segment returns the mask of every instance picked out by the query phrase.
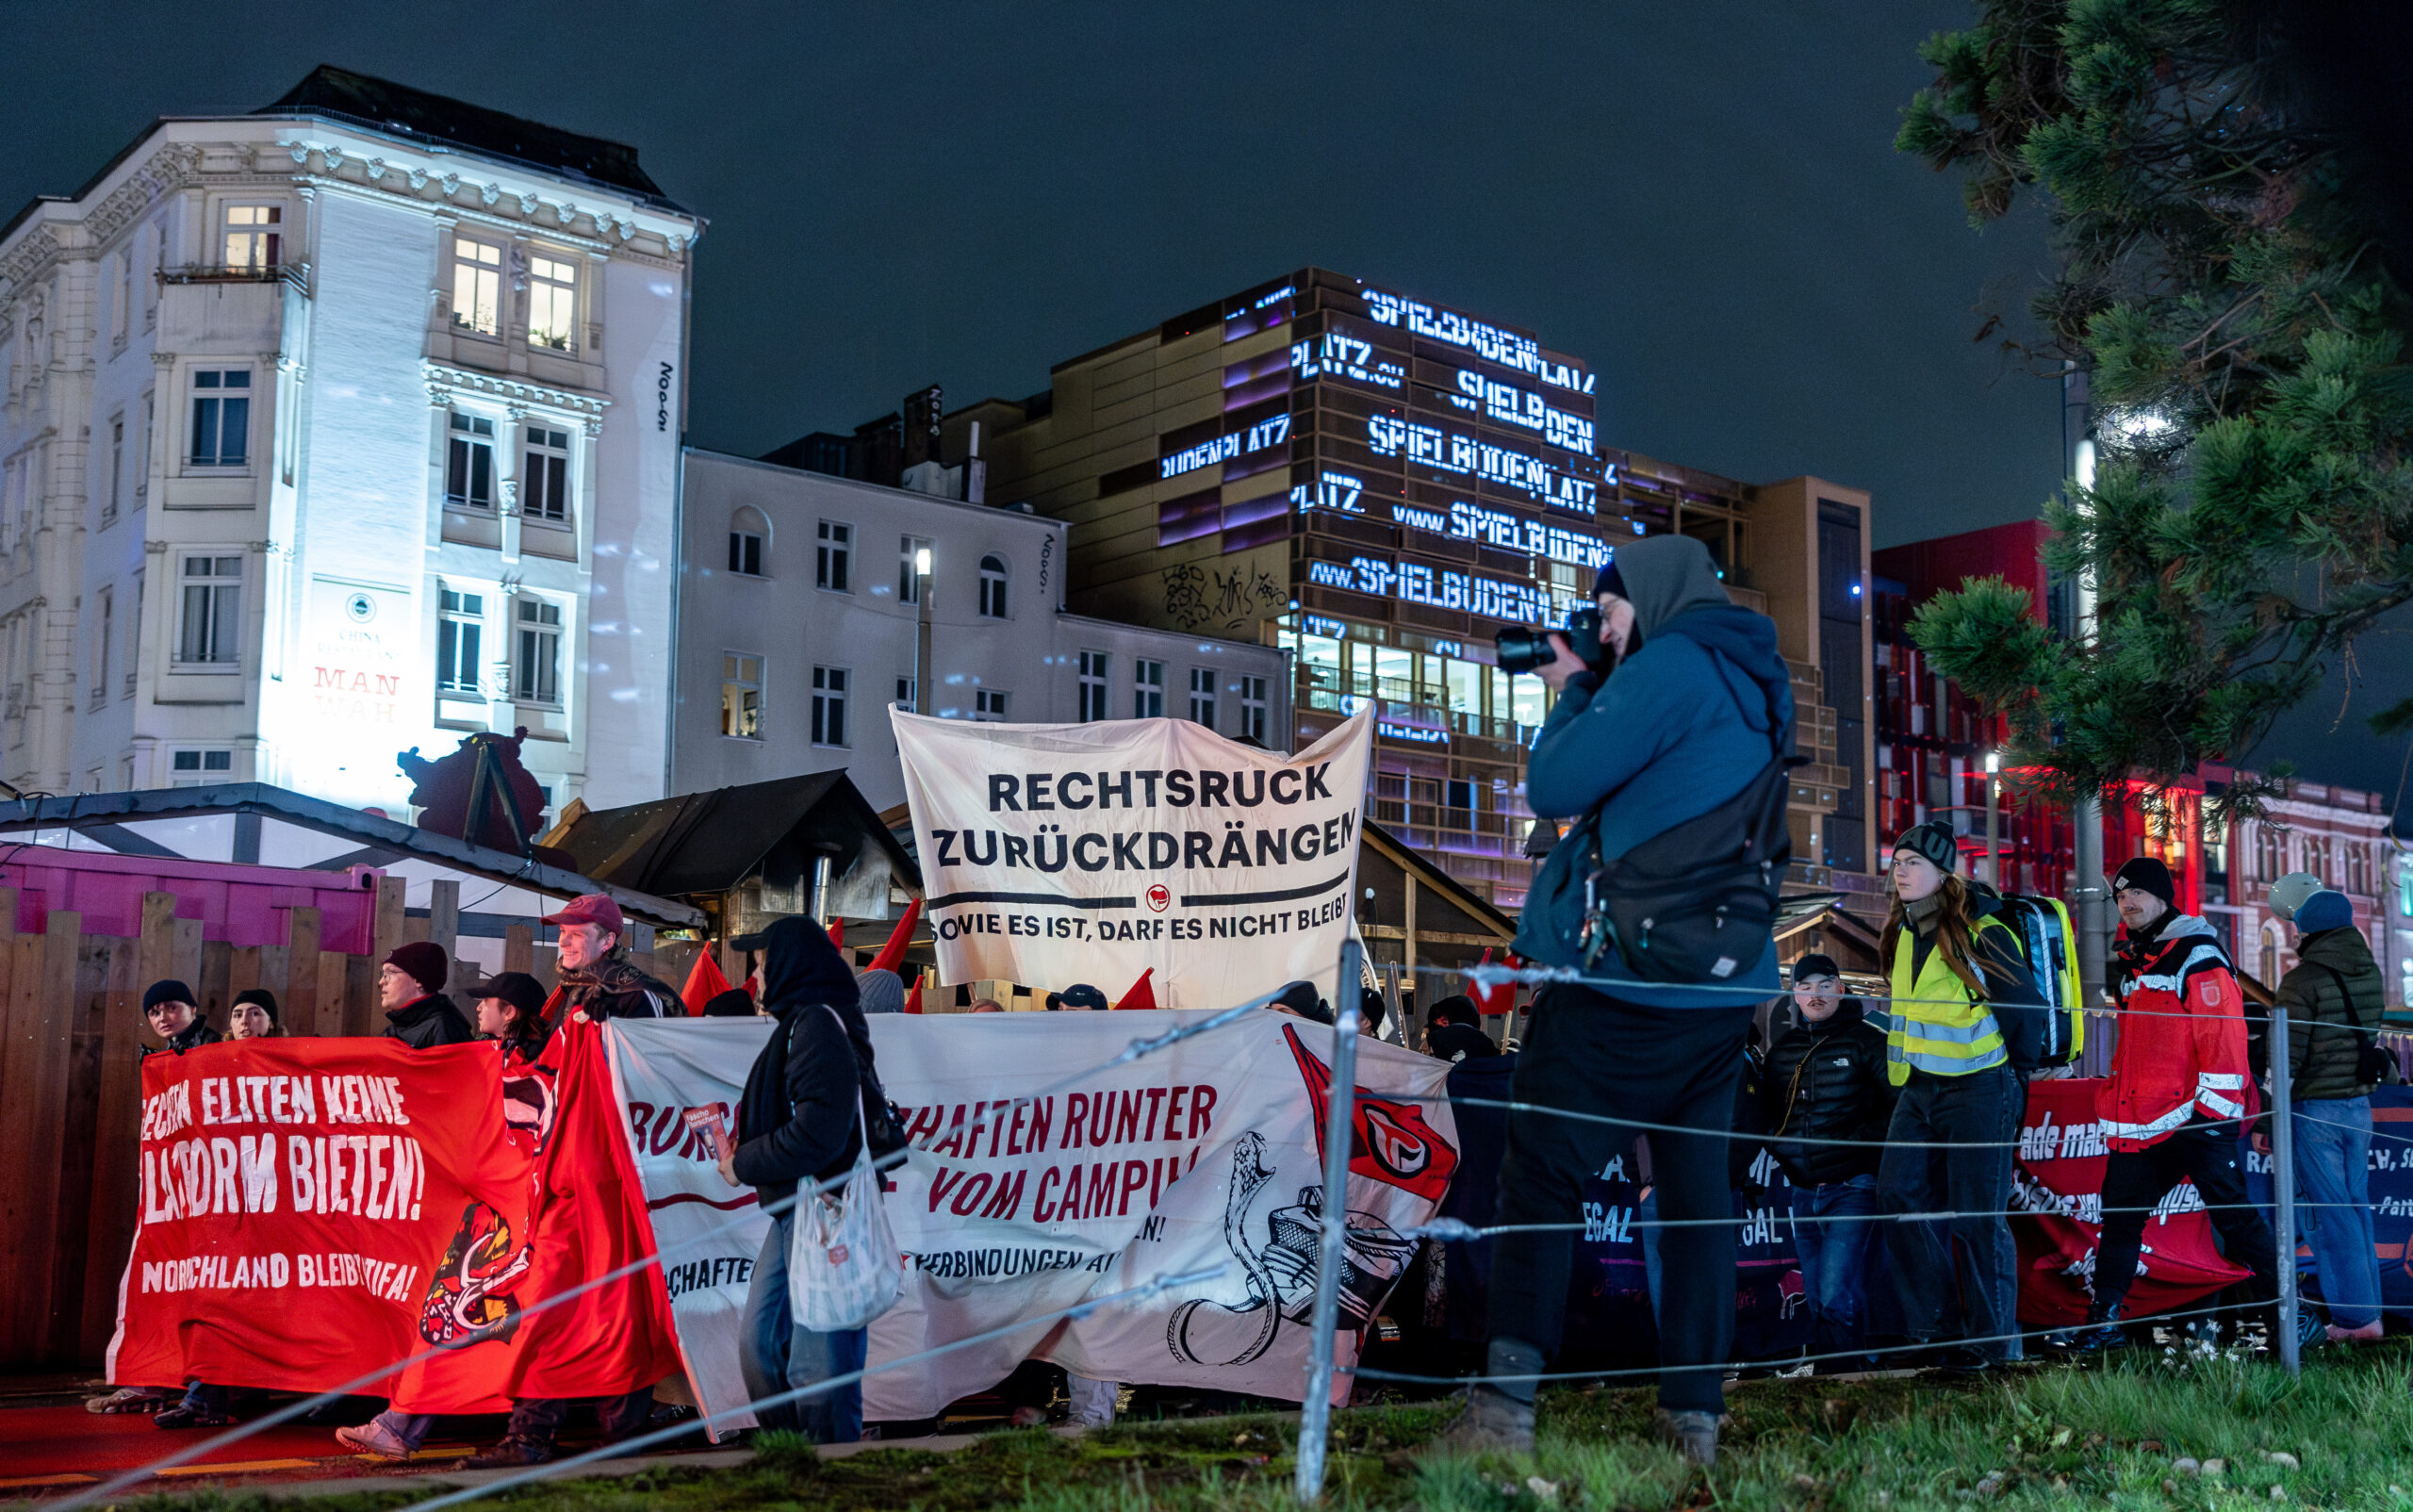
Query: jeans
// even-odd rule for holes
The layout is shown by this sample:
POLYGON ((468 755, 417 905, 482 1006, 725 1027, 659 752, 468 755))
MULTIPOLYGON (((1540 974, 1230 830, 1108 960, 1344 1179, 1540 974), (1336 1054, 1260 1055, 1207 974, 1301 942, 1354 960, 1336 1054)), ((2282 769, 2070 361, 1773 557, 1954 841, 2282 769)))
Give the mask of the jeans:
MULTIPOLYGON (((783 1214, 775 1220, 754 1271, 741 1330, 741 1373, 749 1396, 756 1402, 863 1369, 867 1349, 867 1330, 858 1329, 824 1334, 802 1327, 793 1321, 786 1273, 792 1238, 792 1216, 783 1214)), ((818 1444, 859 1441, 862 1429, 861 1382, 855 1382, 755 1411, 762 1426, 796 1431, 818 1444)))
POLYGON ((2295 1104, 2292 1129, 2300 1229, 2306 1235, 2316 1260, 2321 1290, 2335 1326, 2354 1330, 2378 1321, 2381 1295, 2369 1192, 2369 1166, 2373 1117, 2368 1098, 2310 1100, 2295 1104))
MULTIPOLYGON (((1656 1009, 1629 1004, 1582 987, 1553 984, 1537 1002, 1511 1085, 1515 1101, 1595 1114, 1608 1113, 1698 1132, 1650 1131, 1656 1213, 1675 1225, 1660 1231, 1661 1405, 1672 1411, 1723 1411, 1722 1374, 1733 1334, 1735 1242, 1727 1157, 1750 1006, 1656 1009)), ((1518 1111, 1509 1114, 1495 1224, 1565 1224, 1580 1217, 1583 1183, 1643 1131, 1631 1126, 1518 1111)), ((1564 1231, 1506 1233, 1496 1237, 1488 1321, 1491 1344, 1519 1343, 1549 1356, 1562 1342, 1575 1235, 1564 1231)), ((1501 1389, 1529 1397, 1531 1385, 1501 1389)))
POLYGON ((1912 1071, 1897 1100, 1877 1181, 1879 1207, 1888 1218, 1944 1210, 1957 1215, 1939 1224, 1897 1220, 1885 1225, 1888 1249, 1910 1339, 1922 1345, 1943 1338, 1956 1286, 1962 1338, 1992 1361, 2011 1357, 2006 1342, 2015 1331, 2016 1250, 2006 1217, 2011 1186, 2012 1144, 2024 1106, 2024 1087, 2008 1066, 1961 1076, 1942 1076, 1912 1071), (1979 1147, 1933 1149, 1937 1143, 1979 1147))
POLYGON ((2198 1123, 2186 1125, 2142 1151, 2110 1151, 2102 1186, 2103 1222, 2094 1267, 2090 1322, 2107 1318, 2110 1307, 2123 1302, 2135 1279, 2143 1236, 2154 1207, 2184 1178, 2191 1180, 2208 1211, 2227 1260, 2250 1267, 2254 1298, 2267 1304, 2278 1295, 2274 1239, 2259 1212, 2248 1204, 2238 1155, 2238 1136, 2233 1126, 2198 1123))
POLYGON ((1877 1234, 1877 1176, 1871 1172, 1843 1181, 1796 1190, 1793 1226, 1805 1288, 1814 1319, 1813 1356, 1830 1356, 1860 1351, 1865 1339, 1868 1257, 1877 1234))

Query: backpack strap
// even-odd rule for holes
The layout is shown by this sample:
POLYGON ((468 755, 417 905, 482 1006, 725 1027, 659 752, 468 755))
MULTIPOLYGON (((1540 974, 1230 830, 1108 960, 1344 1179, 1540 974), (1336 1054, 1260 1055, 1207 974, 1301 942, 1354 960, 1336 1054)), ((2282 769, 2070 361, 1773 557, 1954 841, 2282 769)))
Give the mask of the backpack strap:
POLYGON ((2338 969, 2323 962, 2309 962, 2329 975, 2340 992, 2341 1003, 2348 1016, 2346 1027, 2360 1037, 2367 1049, 2375 1042, 2376 1027, 2368 1029, 2363 1027, 2356 1011, 2355 1000, 2342 975, 2338 969))

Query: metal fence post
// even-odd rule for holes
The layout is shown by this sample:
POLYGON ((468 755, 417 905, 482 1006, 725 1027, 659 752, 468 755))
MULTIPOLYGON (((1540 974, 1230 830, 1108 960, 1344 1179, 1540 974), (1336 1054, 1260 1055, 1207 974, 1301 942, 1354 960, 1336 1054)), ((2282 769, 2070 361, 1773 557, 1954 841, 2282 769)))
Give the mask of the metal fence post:
POLYGON ((2289 1373, 2300 1373, 2301 1364, 2297 1323, 2300 1302, 2297 1284, 2294 1171, 2292 1166, 2291 1076, 2287 1011, 2283 1003, 2273 1002, 2268 1018, 2269 1061, 2273 1092, 2273 1148, 2275 1232, 2274 1244, 2278 1274, 2278 1356, 2289 1373))
POLYGON ((1323 1193, 1316 1291, 1311 1320, 1310 1356, 1296 1456, 1295 1495, 1303 1504, 1320 1502, 1324 1477, 1334 1372, 1340 1274, 1345 1255, 1347 1171, 1354 1142, 1354 1065, 1359 1027, 1359 944, 1353 938, 1342 945, 1336 993, 1336 1024, 1323 1147, 1323 1193))

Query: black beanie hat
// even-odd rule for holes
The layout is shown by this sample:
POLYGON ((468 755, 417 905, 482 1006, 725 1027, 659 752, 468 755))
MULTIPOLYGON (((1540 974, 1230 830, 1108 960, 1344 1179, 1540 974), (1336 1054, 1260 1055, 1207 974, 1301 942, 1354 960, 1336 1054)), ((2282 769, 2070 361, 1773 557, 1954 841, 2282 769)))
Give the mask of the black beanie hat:
POLYGON ((703 1011, 703 1016, 754 1016, 756 1011, 754 1001, 744 988, 733 988, 716 994, 707 1001, 703 1011))
POLYGON ((2124 863, 2113 878, 2114 892, 2125 888, 2145 892, 2171 905, 2175 903, 2175 885, 2168 868, 2159 859, 2139 855, 2124 863))
POLYGON ((1331 1009, 1311 982, 1302 980, 1288 983, 1273 1002, 1290 1008, 1300 1016, 1321 1024, 1330 1025, 1336 1022, 1331 1009))
POLYGON ((1434 1005, 1427 1017, 1428 1027, 1451 1023, 1479 1026, 1481 1014, 1478 1006, 1471 997, 1462 994, 1455 994, 1442 998, 1434 1005))
POLYGON ((1800 958, 1792 965, 1790 980, 1797 986, 1808 977, 1820 976, 1840 978, 1841 973, 1835 960, 1825 954, 1813 952, 1800 958))
POLYGON ((435 994, 443 991, 449 973, 449 961, 442 947, 431 942, 412 942, 397 946, 386 959, 385 964, 391 964, 416 980, 426 994, 435 994))
POLYGON ((1953 831, 1944 820, 1929 820, 1904 831, 1893 844, 1892 851, 1896 852, 1907 849, 1925 858, 1946 874, 1957 871, 1959 849, 1953 831))
POLYGON ((526 1019, 542 1020, 549 994, 542 984, 529 973, 505 971, 475 985, 467 994, 473 1002, 491 997, 499 999, 518 1010, 526 1019))
POLYGON ((145 992, 141 1005, 144 1011, 167 1003, 179 1002, 198 1008, 195 995, 190 988, 181 980, 170 978, 155 982, 145 992))
POLYGON ((273 1026, 281 1027, 280 1010, 273 994, 267 989, 254 988, 239 993, 234 997, 232 1006, 256 1004, 262 1008, 273 1026))

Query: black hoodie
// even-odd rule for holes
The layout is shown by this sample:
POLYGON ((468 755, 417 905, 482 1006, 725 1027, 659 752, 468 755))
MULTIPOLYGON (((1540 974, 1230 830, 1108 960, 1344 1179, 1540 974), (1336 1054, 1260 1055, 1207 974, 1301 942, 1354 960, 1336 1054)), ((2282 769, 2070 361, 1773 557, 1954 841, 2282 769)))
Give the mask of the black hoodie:
POLYGON ((805 1180, 827 1180, 845 1174, 860 1152, 858 1098, 866 1116, 883 1117, 886 1102, 873 1068, 873 1053, 853 975, 819 926, 807 917, 779 919, 763 933, 763 1000, 778 1025, 749 1072, 739 1110, 734 1171, 741 1181, 757 1188, 765 1203, 786 1198, 805 1180))

